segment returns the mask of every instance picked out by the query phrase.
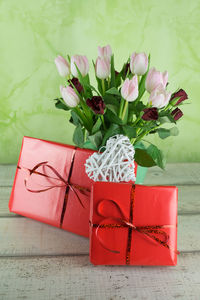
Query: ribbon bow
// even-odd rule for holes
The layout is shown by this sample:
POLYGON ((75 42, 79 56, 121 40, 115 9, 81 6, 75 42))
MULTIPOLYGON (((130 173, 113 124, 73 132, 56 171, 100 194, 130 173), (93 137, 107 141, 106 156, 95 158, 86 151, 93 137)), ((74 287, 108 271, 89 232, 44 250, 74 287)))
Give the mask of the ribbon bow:
POLYGON ((16 167, 19 169, 23 169, 27 171, 28 169, 29 173, 28 178, 25 178, 24 181, 25 186, 28 191, 33 193, 37 193, 44 192, 50 190, 54 188, 60 187, 64 187, 64 186, 68 187, 74 192, 82 207, 84 208, 84 206, 81 200, 76 191, 76 189, 80 191, 82 194, 86 195, 86 192, 89 192, 90 190, 86 188, 81 187, 81 186, 69 183, 69 177, 68 180, 66 180, 58 173, 54 167, 48 164, 48 162, 40 162, 31 169, 26 168, 18 166, 16 167), (36 174, 45 177, 49 179, 58 180, 56 181, 60 181, 64 184, 54 184, 50 186, 46 186, 45 188, 41 189, 34 190, 29 188, 28 185, 28 181, 31 176, 31 175, 36 174), (53 177, 41 172, 40 172, 36 170, 40 167, 42 166, 45 171, 45 168, 50 169, 57 177, 58 178, 53 177))
MULTIPOLYGON (((155 225, 137 226, 133 224, 133 205, 134 187, 133 185, 132 192, 130 212, 130 219, 128 220, 124 214, 118 203, 113 200, 109 199, 101 199, 97 204, 96 209, 96 213, 104 219, 98 224, 92 224, 90 225, 96 228, 95 234, 98 240, 102 247, 108 251, 114 253, 120 253, 120 251, 107 247, 104 240, 99 236, 99 230, 104 228, 128 228, 128 236, 126 254, 126 264, 130 264, 130 260, 131 244, 133 230, 143 235, 147 238, 169 249, 172 249, 168 244, 169 236, 164 229, 174 227, 174 225, 155 225), (117 210, 120 216, 119 218, 112 216, 108 217, 103 213, 101 211, 100 207, 104 202, 111 203, 117 210), (111 219, 113 223, 108 223, 111 219)), ((180 252, 173 250, 177 255, 180 252)))
POLYGON ((77 192, 77 190, 84 195, 87 195, 90 191, 90 189, 82 187, 78 185, 70 183, 70 178, 72 173, 75 151, 72 157, 72 158, 72 159, 70 168, 68 178, 66 181, 53 166, 49 165, 47 161, 36 164, 32 169, 26 168, 19 166, 16 167, 19 169, 24 170, 29 172, 28 177, 24 179, 24 183, 26 188, 29 192, 35 193, 39 193, 47 191, 53 189, 53 188, 66 187, 66 195, 64 199, 63 205, 60 222, 60 228, 62 225, 66 209, 68 193, 69 189, 74 193, 80 204, 83 208, 85 208, 77 192), (35 174, 41 176, 61 182, 61 184, 57 184, 47 185, 44 188, 35 190, 28 187, 28 182, 30 178, 33 174, 35 174), (48 169, 52 171, 56 176, 57 177, 48 176, 50 175, 45 174, 45 169, 48 169), (37 170, 41 167, 43 167, 43 173, 37 170))

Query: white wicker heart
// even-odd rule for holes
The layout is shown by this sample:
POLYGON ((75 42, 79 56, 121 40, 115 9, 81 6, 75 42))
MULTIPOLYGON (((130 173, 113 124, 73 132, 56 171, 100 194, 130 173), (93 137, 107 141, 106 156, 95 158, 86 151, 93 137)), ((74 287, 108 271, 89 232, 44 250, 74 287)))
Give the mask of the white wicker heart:
POLYGON ((123 181, 127 182, 136 180, 135 175, 134 157, 135 151, 133 146, 128 138, 128 137, 121 135, 117 135, 112 137, 107 141, 104 153, 95 153, 90 156, 86 161, 85 166, 87 175, 94 181, 100 181, 119 182, 123 181))

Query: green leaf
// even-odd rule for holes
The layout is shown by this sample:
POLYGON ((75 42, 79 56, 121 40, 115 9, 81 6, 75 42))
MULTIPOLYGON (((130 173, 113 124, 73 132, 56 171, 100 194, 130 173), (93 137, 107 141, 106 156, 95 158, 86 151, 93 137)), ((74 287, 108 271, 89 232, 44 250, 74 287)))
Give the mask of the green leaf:
POLYGON ((170 130, 168 129, 162 128, 158 128, 157 130, 158 134, 161 139, 164 139, 170 136, 170 130))
POLYGON ((106 132, 103 138, 102 145, 103 146, 105 145, 107 140, 111 137, 117 134, 120 134, 121 132, 121 131, 120 127, 116 124, 111 124, 111 125, 107 131, 106 132))
POLYGON ((92 141, 88 140, 83 144, 83 148, 88 149, 94 150, 98 150, 96 146, 92 143, 90 142, 92 141))
POLYGON ((117 115, 118 111, 118 107, 115 105, 111 104, 107 104, 106 107, 110 110, 116 115, 117 115))
POLYGON ((156 164, 157 165, 162 169, 166 168, 165 167, 165 161, 164 156, 161 150, 158 149, 155 145, 151 144, 147 149, 147 152, 152 158, 156 164))
POLYGON ((101 95, 96 88, 91 85, 92 84, 87 84, 87 87, 94 91, 96 93, 97 93, 98 96, 102 96, 101 95))
POLYGON ((132 116, 134 114, 136 114, 137 118, 139 116, 142 111, 141 117, 143 113, 143 109, 146 108, 146 104, 145 106, 142 101, 137 102, 133 101, 135 102, 130 102, 129 105, 129 115, 132 116))
POLYGON ((115 74, 115 84, 116 88, 120 86, 121 84, 121 73, 120 73, 116 76, 115 74))
POLYGON ((145 149, 136 148, 135 151, 135 157, 134 155, 135 161, 136 161, 138 165, 145 167, 151 167, 156 165, 155 161, 152 158, 147 152, 145 149))
POLYGON ((176 122, 171 114, 171 110, 169 109, 165 111, 166 110, 164 110, 160 112, 159 113, 159 120, 161 124, 166 123, 175 123, 176 125, 176 122))
POLYGON ((111 123, 115 123, 119 125, 122 125, 123 124, 122 120, 109 109, 107 109, 105 114, 104 115, 106 119, 109 119, 107 120, 111 123))
POLYGON ((78 126, 80 123, 78 115, 75 113, 77 112, 71 111, 71 117, 69 121, 76 126, 78 126))
POLYGON ((120 98, 116 98, 118 97, 110 94, 105 94, 103 98, 104 102, 107 104, 112 104, 118 107, 119 107, 120 104, 118 100, 120 98))
POLYGON ((94 134, 98 131, 99 131, 100 128, 102 124, 102 121, 100 117, 98 117, 98 118, 92 129, 92 134, 94 134))
POLYGON ((165 117, 160 117, 159 120, 161 124, 167 123, 171 123, 171 120, 167 117, 169 116, 163 116, 165 117))
POLYGON ((107 94, 118 95, 116 96, 121 96, 121 95, 118 90, 117 88, 113 87, 106 91, 107 94))
POLYGON ((97 148, 95 149, 99 149, 99 148, 102 142, 102 137, 103 139, 101 131, 99 131, 97 132, 93 135, 88 136, 88 138, 92 144, 97 148))
POLYGON ((144 146, 143 142, 139 141, 135 144, 134 143, 134 148, 137 149, 137 148, 142 149, 146 149, 145 144, 144 146))
POLYGON ((137 129, 129 125, 123 125, 122 128, 123 131, 126 136, 130 139, 135 138, 137 135, 136 130, 137 129))
POLYGON ((76 128, 73 135, 73 141, 78 147, 82 148, 84 141, 84 137, 82 129, 80 123, 76 128))
POLYGON ((113 87, 115 87, 115 75, 114 60, 114 55, 112 55, 111 58, 111 80, 110 85, 111 89, 113 87))
POLYGON ((71 108, 67 106, 62 98, 56 98, 58 99, 53 99, 56 101, 55 106, 58 110, 59 109, 66 110, 67 111, 71 109, 71 108))
POLYGON ((171 135, 173 136, 177 136, 179 133, 179 131, 177 127, 172 127, 170 130, 171 135))

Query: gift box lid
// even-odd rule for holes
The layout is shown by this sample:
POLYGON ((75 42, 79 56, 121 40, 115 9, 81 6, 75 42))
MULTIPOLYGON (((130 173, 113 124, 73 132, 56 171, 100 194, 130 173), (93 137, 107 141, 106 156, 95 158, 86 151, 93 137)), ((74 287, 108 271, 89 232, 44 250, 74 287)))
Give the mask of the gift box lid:
POLYGON ((24 137, 23 140, 17 168, 9 204, 10 211, 56 226, 59 226, 62 212, 66 189, 66 185, 57 177, 61 176, 64 181, 68 181, 69 175, 70 175, 70 183, 80 185, 87 188, 91 184, 90 180, 84 172, 84 162, 87 157, 95 151, 77 148, 72 146, 44 140, 28 137, 24 137), (27 183, 28 188, 25 185, 25 180, 33 168, 43 162, 45 162, 59 173, 59 176, 55 174, 53 170, 47 167, 41 166, 35 171, 47 174, 50 178, 36 174, 32 174, 31 178, 27 183), (41 190, 54 185, 61 185, 57 187, 41 192, 41 190), (38 192, 31 192, 27 189, 33 190, 38 192), (75 163, 75 168, 71 165, 75 163), (76 162, 76 155, 78 159, 76 162))
POLYGON ((151 186, 137 185, 126 183, 97 182, 93 184, 91 198, 90 222, 92 225, 90 231, 90 255, 91 261, 95 264, 125 264, 129 229, 131 231, 130 260, 130 264, 141 265, 176 265, 177 233, 177 188, 172 186, 151 186), (136 228, 158 226, 156 225, 165 227, 160 229, 165 231, 170 238, 168 242, 170 249, 167 248, 135 229, 136 228), (120 224, 125 225, 120 227, 114 226, 106 226, 100 229, 99 224, 103 225, 104 223, 109 224, 120 224), (118 253, 113 254, 113 252, 109 250, 117 249, 118 253), (106 247, 102 247, 101 240, 106 247), (125 226, 129 223, 133 225, 125 226))

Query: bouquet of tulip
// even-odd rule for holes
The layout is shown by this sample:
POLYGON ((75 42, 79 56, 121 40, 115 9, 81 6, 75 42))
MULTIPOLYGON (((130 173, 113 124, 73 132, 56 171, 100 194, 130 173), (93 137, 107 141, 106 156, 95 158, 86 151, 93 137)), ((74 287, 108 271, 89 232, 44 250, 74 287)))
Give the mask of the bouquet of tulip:
POLYGON ((55 104, 56 108, 70 111, 71 115, 70 122, 75 125, 73 140, 76 145, 82 148, 97 150, 104 146, 109 138, 117 134, 123 134, 129 138, 135 149, 135 160, 140 166, 150 167, 156 165, 164 169, 165 160, 162 152, 155 145, 143 139, 150 134, 158 134, 161 139, 178 135, 178 130, 176 126, 170 126, 170 128, 166 128, 165 123, 176 125, 176 122, 184 115, 179 107, 188 98, 186 92, 182 89, 176 91, 172 93, 167 90, 168 80, 168 71, 163 73, 153 68, 149 69, 150 65, 150 58, 144 53, 133 53, 124 64, 120 72, 116 71, 111 47, 108 45, 104 47, 98 47, 98 56, 95 63, 93 62, 97 84, 97 87, 91 84, 89 76, 89 63, 86 56, 77 55, 65 58, 58 56, 55 61, 59 74, 65 78, 65 85, 60 87, 61 97, 55 99, 55 104), (146 91, 150 96, 145 96, 146 91))

